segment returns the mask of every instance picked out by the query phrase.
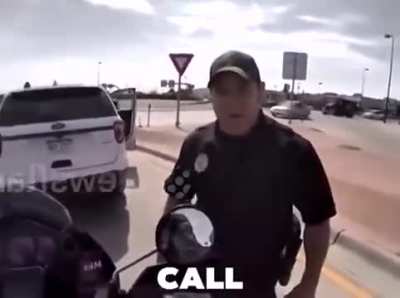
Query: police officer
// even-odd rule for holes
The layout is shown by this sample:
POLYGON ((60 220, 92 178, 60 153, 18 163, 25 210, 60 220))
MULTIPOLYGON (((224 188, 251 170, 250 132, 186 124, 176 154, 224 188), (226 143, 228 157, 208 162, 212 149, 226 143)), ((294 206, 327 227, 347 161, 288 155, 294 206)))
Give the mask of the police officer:
POLYGON ((233 266, 238 274, 236 278, 242 280, 245 288, 240 297, 275 297, 275 286, 280 277, 280 256, 290 234, 294 206, 300 211, 304 224, 305 271, 299 284, 289 293, 288 298, 314 298, 319 280, 322 267, 328 251, 330 231, 330 219, 337 213, 328 180, 317 154, 310 142, 287 127, 276 122, 263 113, 261 103, 266 85, 261 81, 259 70, 254 59, 245 53, 234 51, 230 51, 218 57, 211 66, 209 84, 213 106, 217 119, 214 123, 198 128, 185 139, 177 162, 172 173, 165 182, 165 190, 169 195, 166 211, 177 204, 191 200, 196 194, 197 198, 196 206, 210 216, 215 228, 216 250, 219 254, 221 266, 233 266))

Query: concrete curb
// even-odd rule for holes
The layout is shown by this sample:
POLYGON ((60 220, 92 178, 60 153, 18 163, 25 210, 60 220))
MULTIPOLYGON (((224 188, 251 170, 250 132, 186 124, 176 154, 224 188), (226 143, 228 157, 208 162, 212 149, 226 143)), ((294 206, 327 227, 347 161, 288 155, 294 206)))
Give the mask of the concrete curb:
POLYGON ((140 151, 145 153, 150 154, 161 159, 174 163, 178 160, 177 159, 176 157, 162 152, 142 145, 136 144, 136 149, 140 151))
MULTIPOLYGON (((399 278, 400 278, 400 258, 385 252, 371 245, 364 242, 345 230, 334 226, 332 226, 331 241, 331 245, 339 245, 354 252, 371 264, 385 271, 390 273, 399 278)), ((177 159, 175 156, 141 145, 137 145, 136 148, 140 151, 170 162, 175 163, 177 159)))
POLYGON ((398 278, 400 278, 400 258, 381 250, 373 245, 366 243, 357 237, 346 231, 333 226, 332 229, 332 234, 331 241, 332 245, 339 245, 342 247, 355 253, 372 265, 381 269, 393 275, 398 278))

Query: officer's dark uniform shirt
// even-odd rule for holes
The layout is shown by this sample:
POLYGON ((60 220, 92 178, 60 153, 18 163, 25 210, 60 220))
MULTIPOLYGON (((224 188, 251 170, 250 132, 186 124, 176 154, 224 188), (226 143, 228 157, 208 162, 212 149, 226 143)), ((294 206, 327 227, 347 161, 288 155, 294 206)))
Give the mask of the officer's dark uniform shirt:
POLYGON ((275 285, 279 256, 285 242, 292 218, 292 207, 295 206, 301 213, 303 221, 307 224, 314 225, 323 222, 336 214, 335 206, 328 180, 320 161, 311 143, 285 126, 260 113, 259 121, 248 135, 241 137, 228 136, 219 129, 218 121, 197 129, 186 138, 182 146, 178 160, 172 173, 165 183, 165 188, 170 195, 174 196, 181 192, 177 197, 182 201, 189 200, 197 194, 197 207, 205 212, 213 222, 215 229, 216 250, 223 264, 239 268, 242 273, 241 278, 254 281, 258 276, 260 284, 265 286, 268 281, 275 285), (170 187, 175 184, 182 187, 170 187), (184 186, 181 179, 184 175, 184 186))

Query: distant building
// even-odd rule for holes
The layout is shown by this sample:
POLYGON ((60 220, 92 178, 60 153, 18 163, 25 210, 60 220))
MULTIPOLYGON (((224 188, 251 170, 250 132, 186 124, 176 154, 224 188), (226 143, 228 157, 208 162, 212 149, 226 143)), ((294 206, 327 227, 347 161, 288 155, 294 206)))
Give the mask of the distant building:
POLYGON ((381 99, 372 98, 368 97, 363 97, 361 101, 361 105, 362 109, 366 110, 375 109, 384 109, 384 101, 381 99))
POLYGON ((322 94, 324 96, 338 96, 338 94, 336 93, 331 92, 327 92, 322 94))
POLYGON ((193 95, 192 93, 193 98, 196 98, 201 100, 206 99, 210 99, 211 97, 210 92, 208 88, 198 88, 193 90, 193 95))
POLYGON ((269 90, 265 90, 264 99, 263 105, 269 107, 269 106, 273 106, 287 100, 287 95, 285 92, 279 91, 269 90))
MULTIPOLYGON (((362 109, 366 110, 375 109, 383 110, 385 109, 386 99, 380 99, 365 97, 363 97, 360 104, 362 109)), ((399 101, 395 99, 390 99, 389 102, 388 108, 390 112, 395 113, 400 105, 400 101, 399 101)))
POLYGON ((332 97, 336 99, 336 100, 340 100, 356 103, 361 103, 361 97, 357 96, 338 95, 332 97))
POLYGON ((317 110, 322 110, 323 108, 326 104, 341 101, 345 101, 354 103, 358 105, 361 99, 361 98, 353 96, 341 95, 334 93, 328 92, 330 93, 314 94, 308 94, 306 93, 297 95, 297 98, 301 101, 317 110))

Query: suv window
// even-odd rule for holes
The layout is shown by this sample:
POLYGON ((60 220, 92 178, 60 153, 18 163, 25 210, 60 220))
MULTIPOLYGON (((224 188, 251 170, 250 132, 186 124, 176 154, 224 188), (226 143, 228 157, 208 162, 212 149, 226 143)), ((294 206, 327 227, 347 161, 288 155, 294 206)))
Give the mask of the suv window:
POLYGON ((27 91, 12 93, 5 98, 5 102, 0 112, 0 126, 6 126, 19 125, 37 123, 61 121, 104 117, 115 116, 116 113, 112 103, 107 96, 104 91, 98 88, 91 88, 84 87, 80 88, 63 88, 27 91))

